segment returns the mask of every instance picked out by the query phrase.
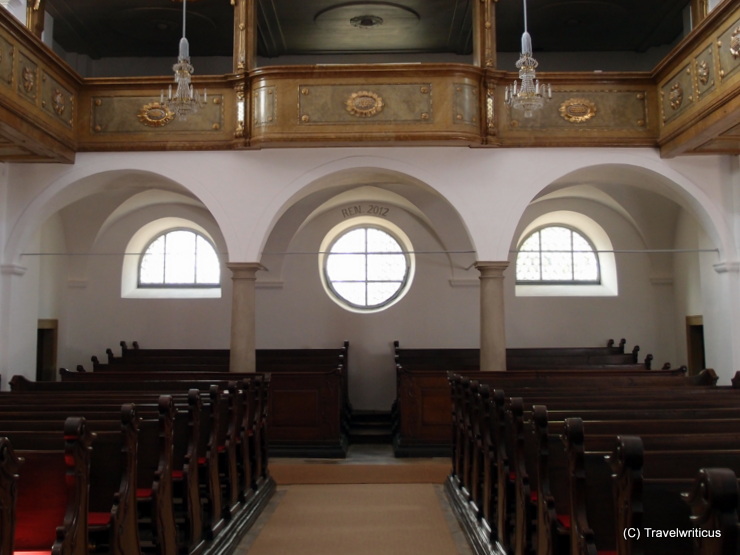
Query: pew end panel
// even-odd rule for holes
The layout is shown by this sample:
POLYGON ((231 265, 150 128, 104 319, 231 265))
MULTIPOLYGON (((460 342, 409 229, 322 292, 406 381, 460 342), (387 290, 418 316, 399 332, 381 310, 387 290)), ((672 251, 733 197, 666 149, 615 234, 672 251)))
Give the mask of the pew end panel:
POLYGON ((736 555, 740 549, 740 534, 738 514, 740 497, 739 492, 737 474, 729 468, 701 468, 691 490, 683 493, 684 499, 691 509, 691 522, 706 533, 696 539, 697 555, 736 555))

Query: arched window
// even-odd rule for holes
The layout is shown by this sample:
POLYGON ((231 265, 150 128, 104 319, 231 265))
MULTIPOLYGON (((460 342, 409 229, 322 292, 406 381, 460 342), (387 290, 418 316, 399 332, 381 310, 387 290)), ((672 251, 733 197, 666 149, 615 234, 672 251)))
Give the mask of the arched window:
POLYGON ((222 265, 214 239, 206 229, 194 221, 178 217, 164 217, 145 224, 134 233, 126 246, 121 275, 121 298, 220 298, 222 265))
POLYGON ((617 268, 613 245, 607 232, 597 221, 582 213, 568 210, 546 212, 534 219, 522 231, 516 249, 516 285, 515 292, 517 296, 618 296, 617 268))
POLYGON ((400 299, 408 289, 413 275, 413 261, 408 240, 398 229, 391 230, 387 225, 360 223, 351 227, 339 226, 328 234, 321 249, 320 266, 322 281, 328 293, 333 300, 348 310, 360 312, 375 312, 390 306, 400 299))
POLYGON ((520 243, 516 263, 516 283, 535 284, 601 284, 601 275, 599 261, 595 248, 585 236, 574 229, 558 225, 551 225, 534 230, 520 243))
POLYGON ((177 229, 162 233, 149 243, 139 261, 138 284, 139 288, 178 287, 212 288, 220 286, 220 264, 214 247, 208 239, 193 230, 177 229))

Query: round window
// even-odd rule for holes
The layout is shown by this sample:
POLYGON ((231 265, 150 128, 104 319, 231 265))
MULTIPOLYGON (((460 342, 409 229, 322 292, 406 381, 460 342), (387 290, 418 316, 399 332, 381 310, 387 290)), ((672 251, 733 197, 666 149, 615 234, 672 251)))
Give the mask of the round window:
POLYGON ((330 238, 327 246, 322 249, 322 280, 330 295, 344 307, 358 311, 378 311, 391 305, 402 297, 410 283, 412 271, 412 263, 406 238, 402 238, 385 228, 372 225, 363 225, 328 234, 330 238))

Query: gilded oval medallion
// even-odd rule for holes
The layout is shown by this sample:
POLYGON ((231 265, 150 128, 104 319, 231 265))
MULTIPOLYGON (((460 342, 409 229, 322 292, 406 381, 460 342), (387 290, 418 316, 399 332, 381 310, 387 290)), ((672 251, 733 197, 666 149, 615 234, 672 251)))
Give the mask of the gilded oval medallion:
POLYGON ((565 101, 560 105, 559 110, 560 115, 567 121, 571 123, 580 123, 588 121, 596 115, 597 109, 595 103, 585 98, 572 98, 565 101))
POLYGON ((143 105, 138 114, 138 119, 143 124, 152 127, 161 127, 166 125, 174 119, 174 113, 165 105, 157 101, 143 105))
POLYGON ((347 111, 351 114, 357 117, 361 117, 365 118, 374 116, 381 112, 384 106, 383 99, 375 93, 368 91, 360 91, 352 93, 345 103, 347 111))

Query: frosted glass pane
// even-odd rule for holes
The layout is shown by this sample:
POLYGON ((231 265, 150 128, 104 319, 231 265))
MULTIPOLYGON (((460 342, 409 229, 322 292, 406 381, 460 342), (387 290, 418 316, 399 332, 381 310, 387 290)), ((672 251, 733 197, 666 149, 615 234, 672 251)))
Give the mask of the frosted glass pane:
POLYGON ((543 251, 571 251, 571 237, 572 233, 570 229, 559 227, 548 227, 540 231, 543 251))
POLYGON ((329 281, 364 281, 366 274, 365 270, 366 256, 362 254, 332 254, 327 257, 326 264, 326 273, 329 281))
POLYGON ((538 281, 541 279, 540 272, 540 253, 520 252, 517 258, 516 275, 516 280, 527 281, 538 281))
POLYGON ((519 251, 540 251, 540 239, 539 232, 536 232, 524 241, 520 247, 519 251))
POLYGON ((337 240, 331 247, 330 252, 335 253, 362 253, 366 252, 366 236, 365 229, 356 229, 347 233, 337 240))
POLYGON ((333 284, 334 289, 338 295, 349 303, 359 306, 366 306, 365 293, 365 283, 353 283, 341 282, 333 284))
POLYGON ((217 254, 210 243, 203 238, 199 236, 197 240, 197 253, 196 282, 199 284, 216 284, 220 283, 220 266, 217 254))
POLYGON ((579 234, 574 232, 573 235, 573 251, 593 252, 593 249, 589 243, 579 234))
POLYGON ((407 266, 404 254, 391 254, 387 255, 368 255, 368 272, 367 276, 368 280, 379 281, 401 281, 405 278, 407 266))
POLYGON ((573 259, 574 267, 574 277, 576 280, 587 281, 596 281, 599 277, 598 264, 595 253, 574 253, 573 259))
POLYGON ((164 257, 160 254, 147 254, 142 257, 140 265, 140 283, 149 284, 162 284, 164 281, 164 257))
POLYGON ((195 283, 195 253, 192 251, 170 252, 168 247, 168 251, 165 261, 165 282, 172 284, 180 284, 195 283))
POLYGON ((562 253, 542 252, 542 280, 549 281, 571 281, 573 278, 572 265, 572 261, 570 253, 562 253))
POLYGON ((368 283, 367 288, 368 302, 367 300, 368 306, 376 306, 381 304, 392 298, 401 287, 401 283, 368 283))
POLYGON ((402 252, 401 247, 395 239, 387 233, 377 229, 367 229, 367 250, 372 253, 379 252, 402 252))

